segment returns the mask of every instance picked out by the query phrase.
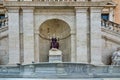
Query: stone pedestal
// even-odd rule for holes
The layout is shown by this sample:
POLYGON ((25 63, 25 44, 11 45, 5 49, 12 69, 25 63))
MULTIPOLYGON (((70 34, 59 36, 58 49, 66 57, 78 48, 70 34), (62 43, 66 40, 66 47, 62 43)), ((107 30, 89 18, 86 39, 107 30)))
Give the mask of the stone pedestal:
POLYGON ((51 48, 53 49, 49 50, 49 62, 62 62, 62 51, 59 50, 55 48, 51 48))

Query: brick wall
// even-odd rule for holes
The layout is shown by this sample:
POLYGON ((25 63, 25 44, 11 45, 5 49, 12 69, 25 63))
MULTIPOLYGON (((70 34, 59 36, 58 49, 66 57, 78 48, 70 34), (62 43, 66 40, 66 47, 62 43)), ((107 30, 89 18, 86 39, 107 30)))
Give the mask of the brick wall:
POLYGON ((120 24, 120 0, 111 0, 117 4, 117 5, 114 12, 114 16, 115 22, 120 24))

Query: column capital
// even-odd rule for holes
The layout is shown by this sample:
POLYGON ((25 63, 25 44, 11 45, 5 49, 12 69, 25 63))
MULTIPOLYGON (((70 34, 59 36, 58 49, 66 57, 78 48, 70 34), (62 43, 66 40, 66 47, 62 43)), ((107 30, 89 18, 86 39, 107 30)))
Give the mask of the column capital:
POLYGON ((24 13, 33 13, 35 8, 33 7, 21 7, 24 13))
POLYGON ((96 13, 101 13, 101 12, 103 8, 101 7, 91 7, 90 10, 91 8, 91 12, 96 13))
POLYGON ((71 31, 70 34, 72 35, 76 35, 76 32, 75 31, 71 31))
POLYGON ((20 8, 18 7, 6 7, 9 13, 18 13, 20 8))
POLYGON ((76 12, 79 13, 86 13, 88 9, 88 7, 75 7, 76 12))
POLYGON ((39 31, 35 31, 34 34, 38 34, 39 35, 40 34, 39 31))

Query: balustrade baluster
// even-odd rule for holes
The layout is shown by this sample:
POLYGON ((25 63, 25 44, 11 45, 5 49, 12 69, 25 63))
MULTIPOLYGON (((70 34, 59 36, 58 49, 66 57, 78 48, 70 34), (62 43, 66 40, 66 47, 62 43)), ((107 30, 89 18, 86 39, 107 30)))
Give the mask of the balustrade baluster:
POLYGON ((106 23, 103 19, 102 26, 106 27, 106 23))
POLYGON ((113 26, 113 32, 115 29, 115 23, 113 26))
POLYGON ((113 30, 113 23, 112 22, 108 22, 110 23, 109 29, 112 30, 113 30))
POLYGON ((2 24, 0 21, 0 28, 2 27, 1 23, 2 24))
POLYGON ((0 28, 3 27, 7 26, 8 24, 8 18, 3 18, 5 19, 0 19, 0 28))
POLYGON ((118 32, 120 32, 120 25, 118 23, 118 32))
POLYGON ((5 26, 8 26, 6 24, 7 20, 5 20, 5 26))
POLYGON ((117 24, 116 28, 117 26, 117 33, 119 30, 119 28, 117 24))
POLYGON ((2 26, 4 26, 4 20, 2 20, 2 26))

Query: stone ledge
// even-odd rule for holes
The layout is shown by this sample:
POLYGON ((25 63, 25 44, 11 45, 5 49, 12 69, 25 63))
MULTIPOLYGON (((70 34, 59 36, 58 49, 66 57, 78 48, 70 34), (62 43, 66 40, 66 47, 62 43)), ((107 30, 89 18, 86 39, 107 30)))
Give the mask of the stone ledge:
MULTIPOLYGON (((18 6, 26 7, 102 7, 106 6, 107 2, 108 4, 108 1, 98 2, 86 2, 88 1, 84 2, 74 2, 76 1, 71 2, 67 2, 63 1, 65 2, 61 1, 58 2, 56 1, 57 2, 53 1, 48 2, 36 1, 32 1, 34 2, 30 1, 17 2, 15 1, 6 1, 5 3, 4 1, 4 6, 9 7, 20 7, 18 6)), ((107 5, 109 7, 113 6, 111 5, 107 5)))
POLYGON ((120 80, 120 78, 95 78, 83 79, 44 79, 32 78, 0 78, 0 80, 120 80))
POLYGON ((0 66, 0 77, 11 78, 19 78, 17 77, 22 78, 45 78, 49 79, 53 78, 52 79, 56 78, 56 79, 60 78, 60 79, 64 78, 68 79, 75 78, 79 79, 84 78, 117 78, 115 77, 120 78, 120 69, 119 71, 120 66, 97 66, 89 64, 73 63, 41 63, 43 64, 39 63, 34 63, 36 64, 31 64, 15 66, 0 66))

